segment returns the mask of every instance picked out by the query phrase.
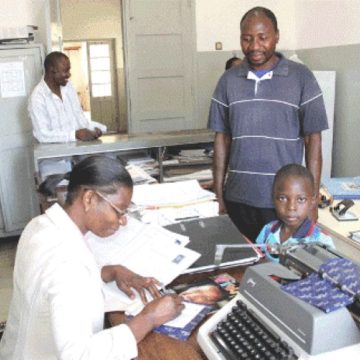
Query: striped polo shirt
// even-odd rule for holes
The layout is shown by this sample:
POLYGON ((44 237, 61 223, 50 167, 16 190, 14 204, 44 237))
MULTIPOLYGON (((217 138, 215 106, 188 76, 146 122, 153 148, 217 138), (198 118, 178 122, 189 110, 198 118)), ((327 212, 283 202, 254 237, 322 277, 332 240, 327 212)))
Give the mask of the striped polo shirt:
POLYGON ((252 72, 246 60, 237 67, 232 68, 224 73, 217 84, 211 103, 208 127, 216 132, 231 134, 232 139, 229 163, 229 170, 225 187, 225 199, 261 208, 272 208, 271 188, 274 176, 281 167, 290 163, 302 163, 304 148, 304 134, 319 132, 328 128, 326 113, 322 93, 312 72, 306 66, 286 59, 278 52, 279 61, 276 67, 259 78, 252 72))

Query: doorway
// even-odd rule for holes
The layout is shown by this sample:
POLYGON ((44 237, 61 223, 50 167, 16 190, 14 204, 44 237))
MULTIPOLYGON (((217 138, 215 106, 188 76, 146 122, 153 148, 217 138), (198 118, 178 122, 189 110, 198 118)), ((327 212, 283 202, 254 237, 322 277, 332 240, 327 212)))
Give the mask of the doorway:
POLYGON ((116 74, 114 55, 114 39, 104 40, 88 40, 72 42, 64 41, 63 50, 67 55, 71 62, 72 82, 78 94, 81 106, 87 117, 104 124, 108 127, 108 132, 120 132, 119 105, 118 101, 117 86, 118 82, 116 74))
POLYGON ((114 39, 119 114, 120 132, 136 133, 169 131, 202 128, 202 123, 196 116, 196 80, 195 67, 195 0, 158 0, 154 2, 141 0, 48 0, 50 5, 49 14, 51 21, 48 39, 52 39, 48 50, 62 50, 63 41, 75 40, 77 41, 114 39), (126 60, 126 72, 124 64, 124 56, 126 60))

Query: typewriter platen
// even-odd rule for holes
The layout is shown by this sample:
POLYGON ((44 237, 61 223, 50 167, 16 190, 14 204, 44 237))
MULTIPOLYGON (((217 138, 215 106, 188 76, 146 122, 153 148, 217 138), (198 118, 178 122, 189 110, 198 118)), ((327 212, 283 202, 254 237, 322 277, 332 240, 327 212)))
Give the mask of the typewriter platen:
POLYGON ((281 264, 271 263, 260 264, 248 268, 244 275, 238 295, 200 327, 197 338, 200 346, 209 359, 320 359, 359 359, 360 349, 360 330, 358 321, 360 305, 355 303, 349 308, 345 308, 326 314, 322 311, 284 292, 280 288, 282 281, 289 281, 299 279, 304 275, 318 270, 320 265, 326 260, 341 255, 318 245, 303 245, 285 251, 280 257, 281 264))

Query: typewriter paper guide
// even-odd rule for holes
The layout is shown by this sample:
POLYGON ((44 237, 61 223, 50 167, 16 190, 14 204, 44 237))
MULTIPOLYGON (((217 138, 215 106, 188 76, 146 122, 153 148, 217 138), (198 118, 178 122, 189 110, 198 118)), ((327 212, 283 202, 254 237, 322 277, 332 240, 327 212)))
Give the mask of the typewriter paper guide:
MULTIPOLYGON (((214 263, 216 244, 249 244, 249 242, 239 231, 227 215, 218 216, 193 220, 166 226, 168 230, 190 237, 190 242, 187 247, 201 254, 201 257, 188 269, 183 273, 187 273, 210 270, 216 267, 214 263)), ((220 267, 226 267, 244 264, 254 263, 260 259, 259 253, 255 250, 251 248, 242 248, 238 249, 225 249, 220 267)))

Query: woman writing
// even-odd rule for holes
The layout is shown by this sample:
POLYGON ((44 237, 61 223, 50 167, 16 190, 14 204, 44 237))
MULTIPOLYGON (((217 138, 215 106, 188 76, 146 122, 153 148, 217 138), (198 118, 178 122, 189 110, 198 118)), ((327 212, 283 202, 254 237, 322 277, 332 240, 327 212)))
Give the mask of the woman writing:
POLYGON ((180 297, 169 295, 159 298, 155 279, 142 277, 121 266, 106 266, 99 270, 83 236, 89 231, 100 237, 110 236, 121 226, 126 225, 126 210, 131 200, 133 184, 130 175, 118 160, 100 156, 93 156, 85 159, 75 166, 70 174, 67 197, 63 208, 56 203, 43 214, 33 219, 26 227, 19 241, 14 270, 13 294, 6 329, 0 344, 0 358, 4 360, 99 359, 131 359, 137 356, 137 343, 155 327, 177 316, 183 308, 180 297), (135 288, 145 300, 144 290, 149 291, 156 299, 146 305, 140 314, 125 323, 103 331, 104 313, 104 302, 101 288, 104 282, 115 281, 120 288, 131 297, 135 288))

